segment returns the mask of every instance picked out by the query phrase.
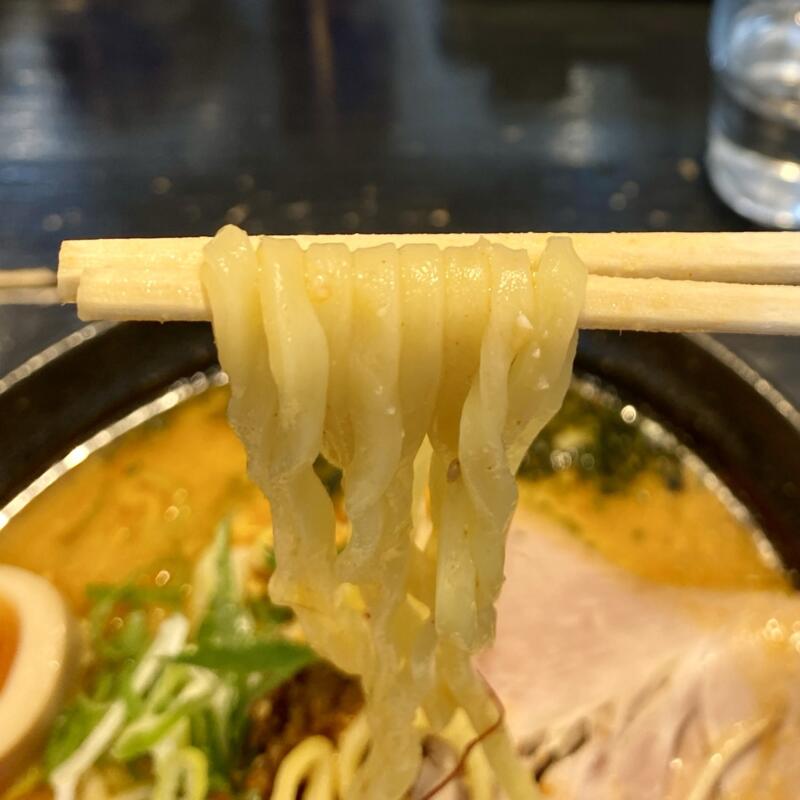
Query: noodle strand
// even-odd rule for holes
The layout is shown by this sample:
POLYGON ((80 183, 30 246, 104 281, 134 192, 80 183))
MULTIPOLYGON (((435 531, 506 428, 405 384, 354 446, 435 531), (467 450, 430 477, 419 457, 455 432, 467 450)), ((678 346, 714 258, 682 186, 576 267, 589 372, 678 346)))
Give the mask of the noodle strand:
MULTIPOLYGON (((432 245, 384 246, 349 251, 344 245, 312 245, 305 252, 292 240, 262 237, 255 253, 245 233, 226 226, 208 246, 202 274, 210 302, 221 363, 231 378, 230 420, 247 448, 249 471, 271 502, 277 567, 269 587, 274 601, 292 606, 313 649, 342 669, 360 675, 366 699, 363 720, 343 748, 350 754, 338 781, 332 771, 336 756, 314 737, 299 745, 281 765, 289 785, 307 779, 306 797, 331 799, 337 792, 358 800, 400 800, 420 771, 423 736, 444 731, 451 722, 480 732, 482 754, 509 800, 530 800, 538 795, 535 784, 522 766, 490 692, 472 666, 472 655, 494 639, 494 603, 502 586, 505 539, 517 495, 514 474, 531 441, 561 403, 568 384, 586 275, 568 240, 550 239, 535 271, 526 253, 487 243, 441 250, 432 245), (321 452, 340 469, 351 534, 341 554, 336 552, 334 507, 312 466, 321 452)), ((475 779, 487 793, 483 771, 475 779)))

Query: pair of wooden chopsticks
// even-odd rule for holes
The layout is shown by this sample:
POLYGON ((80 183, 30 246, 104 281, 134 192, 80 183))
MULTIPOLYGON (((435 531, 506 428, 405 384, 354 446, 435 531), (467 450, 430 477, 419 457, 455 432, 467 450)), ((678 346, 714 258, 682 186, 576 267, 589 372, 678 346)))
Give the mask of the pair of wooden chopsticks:
MULTIPOLYGON (((568 234, 589 272, 586 301, 579 323, 582 328, 653 331, 692 331, 800 334, 800 232, 756 232, 746 233, 590 233, 568 234)), ((87 320, 208 320, 210 310, 198 275, 208 237, 65 241, 61 248, 58 271, 58 291, 63 302, 77 302, 80 317, 87 320)), ((432 243, 442 246, 473 244, 480 234, 359 234, 299 236, 295 238, 303 248, 312 243, 342 242, 353 248, 383 244, 432 243)), ((551 233, 520 233, 516 234, 482 234, 491 241, 527 250, 535 263, 551 233)))
POLYGON ((56 272, 49 267, 31 267, 14 269, 0 270, 0 305, 50 305, 59 302, 59 297, 56 287, 56 272))

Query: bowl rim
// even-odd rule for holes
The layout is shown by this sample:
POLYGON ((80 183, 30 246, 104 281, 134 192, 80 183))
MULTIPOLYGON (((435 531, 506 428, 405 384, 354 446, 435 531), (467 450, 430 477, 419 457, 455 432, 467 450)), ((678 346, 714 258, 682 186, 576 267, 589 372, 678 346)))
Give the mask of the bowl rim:
MULTIPOLYGON (((793 578, 800 587, 800 435, 800 412, 777 388, 724 345, 707 335, 640 334, 587 331, 582 334, 573 372, 579 378, 592 376, 627 402, 633 402, 697 456, 743 506, 748 509, 793 578)), ((91 323, 57 341, 0 378, 0 527, 6 525, 18 497, 43 480, 56 467, 88 456, 85 445, 97 435, 110 437, 114 424, 127 419, 191 377, 206 381, 217 359, 210 326, 196 323, 171 323, 169 330, 157 323, 91 323)))
MULTIPOLYGON (((731 370, 742 380, 757 391, 764 399, 800 433, 800 405, 796 405, 768 379, 762 375, 744 359, 710 334, 702 333, 677 333, 672 335, 688 339, 731 370)), ((13 386, 33 375, 50 363, 68 352, 122 324, 118 322, 101 322, 88 323, 77 330, 55 341, 0 377, 0 396, 13 386)))

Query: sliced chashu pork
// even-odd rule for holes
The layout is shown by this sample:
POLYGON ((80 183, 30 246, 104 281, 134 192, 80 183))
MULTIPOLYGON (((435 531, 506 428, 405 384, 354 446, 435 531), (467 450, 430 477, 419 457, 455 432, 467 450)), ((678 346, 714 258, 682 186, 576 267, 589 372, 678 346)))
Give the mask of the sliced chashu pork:
POLYGON ((773 592, 724 592, 652 586, 606 562, 549 521, 521 511, 509 535, 506 584, 499 600, 497 642, 479 658, 479 666, 504 702, 511 731, 539 768, 558 760, 545 774, 545 783, 556 799, 631 800, 726 797, 776 799, 800 797, 800 693, 800 600, 773 592))
POLYGON ((596 713, 586 726, 590 732, 584 746, 554 765, 543 780, 550 796, 575 800, 663 800, 725 798, 741 800, 796 800, 800 783, 800 759, 797 755, 800 738, 800 692, 796 686, 797 676, 764 648, 727 638, 700 643, 676 662, 669 674, 636 695, 624 696, 596 713))

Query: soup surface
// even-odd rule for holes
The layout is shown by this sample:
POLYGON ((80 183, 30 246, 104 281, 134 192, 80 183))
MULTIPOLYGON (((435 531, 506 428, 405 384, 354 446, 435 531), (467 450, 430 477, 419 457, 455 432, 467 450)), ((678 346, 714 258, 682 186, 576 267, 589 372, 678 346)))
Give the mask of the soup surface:
MULTIPOLYGON (((717 605, 704 619, 721 618, 720 605, 750 589, 772 597, 791 591, 777 559, 749 519, 697 460, 686 456, 655 424, 591 384, 579 384, 527 456, 520 471, 520 507, 510 549, 509 586, 501 599, 499 644, 525 649, 511 619, 531 595, 526 582, 548 582, 561 561, 549 550, 526 551, 525 537, 560 542, 576 561, 566 572, 577 575, 585 566, 587 586, 596 578, 627 582, 658 605, 679 588, 711 591, 717 605), (525 559, 531 559, 528 573, 520 573, 525 559)), ((219 521, 228 520, 225 546, 233 553, 251 552, 257 542, 269 550, 270 513, 267 503, 247 477, 244 451, 225 419, 226 389, 216 387, 151 420, 85 459, 16 515, 0 533, 0 564, 17 566, 42 576, 60 591, 75 615, 91 628, 103 603, 97 586, 135 587, 139 590, 172 590, 172 608, 192 609, 204 597, 206 620, 191 624, 202 633, 216 602, 198 582, 206 562, 220 562, 219 521)), ((253 698, 235 758, 216 796, 272 796, 282 759, 311 735, 336 741, 356 724, 361 695, 350 679, 318 663, 309 666, 301 657, 285 677, 253 698)), ((519 674, 510 674, 500 651, 490 653, 482 666, 500 693, 521 739, 534 722, 525 709, 542 701, 518 694, 519 674)), ((133 597, 145 597, 127 590, 110 595, 100 635, 132 625, 133 597)), ((24 774, 8 798, 47 796, 45 763, 24 774)), ((269 557, 245 574, 246 592, 262 602, 269 573, 269 557)), ((104 783, 127 791, 140 786, 140 772, 105 766, 104 783)), ((170 611, 155 599, 144 606, 146 625, 153 631, 170 611)), ((94 656, 77 683, 96 691, 98 663, 123 664, 94 656)), ((264 605, 280 624, 286 642, 298 641, 291 620, 264 605)), ((477 798, 480 775, 478 756, 471 756, 466 780, 477 798)), ((318 469, 332 492, 337 492, 337 474, 322 463, 318 469)), ((10 660, 0 640, 0 690, 10 660)), ((339 510, 340 536, 347 537, 347 521, 339 510)), ((694 595, 681 595, 683 605, 702 604, 694 595)), ((579 586, 567 589, 566 603, 584 590, 579 586)), ((615 631, 637 621, 609 622, 615 631)), ((545 611, 556 620, 561 610, 553 606, 545 611)), ((545 768, 534 773, 547 785, 545 768)), ((569 648, 581 639, 571 632, 569 648)), ((682 622, 674 636, 682 642, 682 622)), ((775 617, 775 626, 790 625, 775 617)))
MULTIPOLYGON (((179 583, 187 581, 194 561, 211 540, 216 523, 226 515, 231 517, 234 541, 249 541, 270 522, 268 503, 247 477, 244 450, 225 420, 227 390, 218 387, 153 420, 96 453, 66 475, 17 515, 0 535, 0 562, 22 566, 49 578, 80 610, 86 585, 100 581, 144 580, 179 583)), ((704 483, 704 475, 689 468, 671 448, 650 442, 641 431, 639 419, 627 424, 622 415, 630 417, 631 407, 613 403, 605 407, 586 400, 573 390, 562 410, 539 439, 522 469, 520 504, 558 519, 574 535, 614 563, 649 580, 663 583, 720 588, 772 588, 785 586, 785 578, 773 555, 750 525, 733 514, 730 507, 704 483)))

